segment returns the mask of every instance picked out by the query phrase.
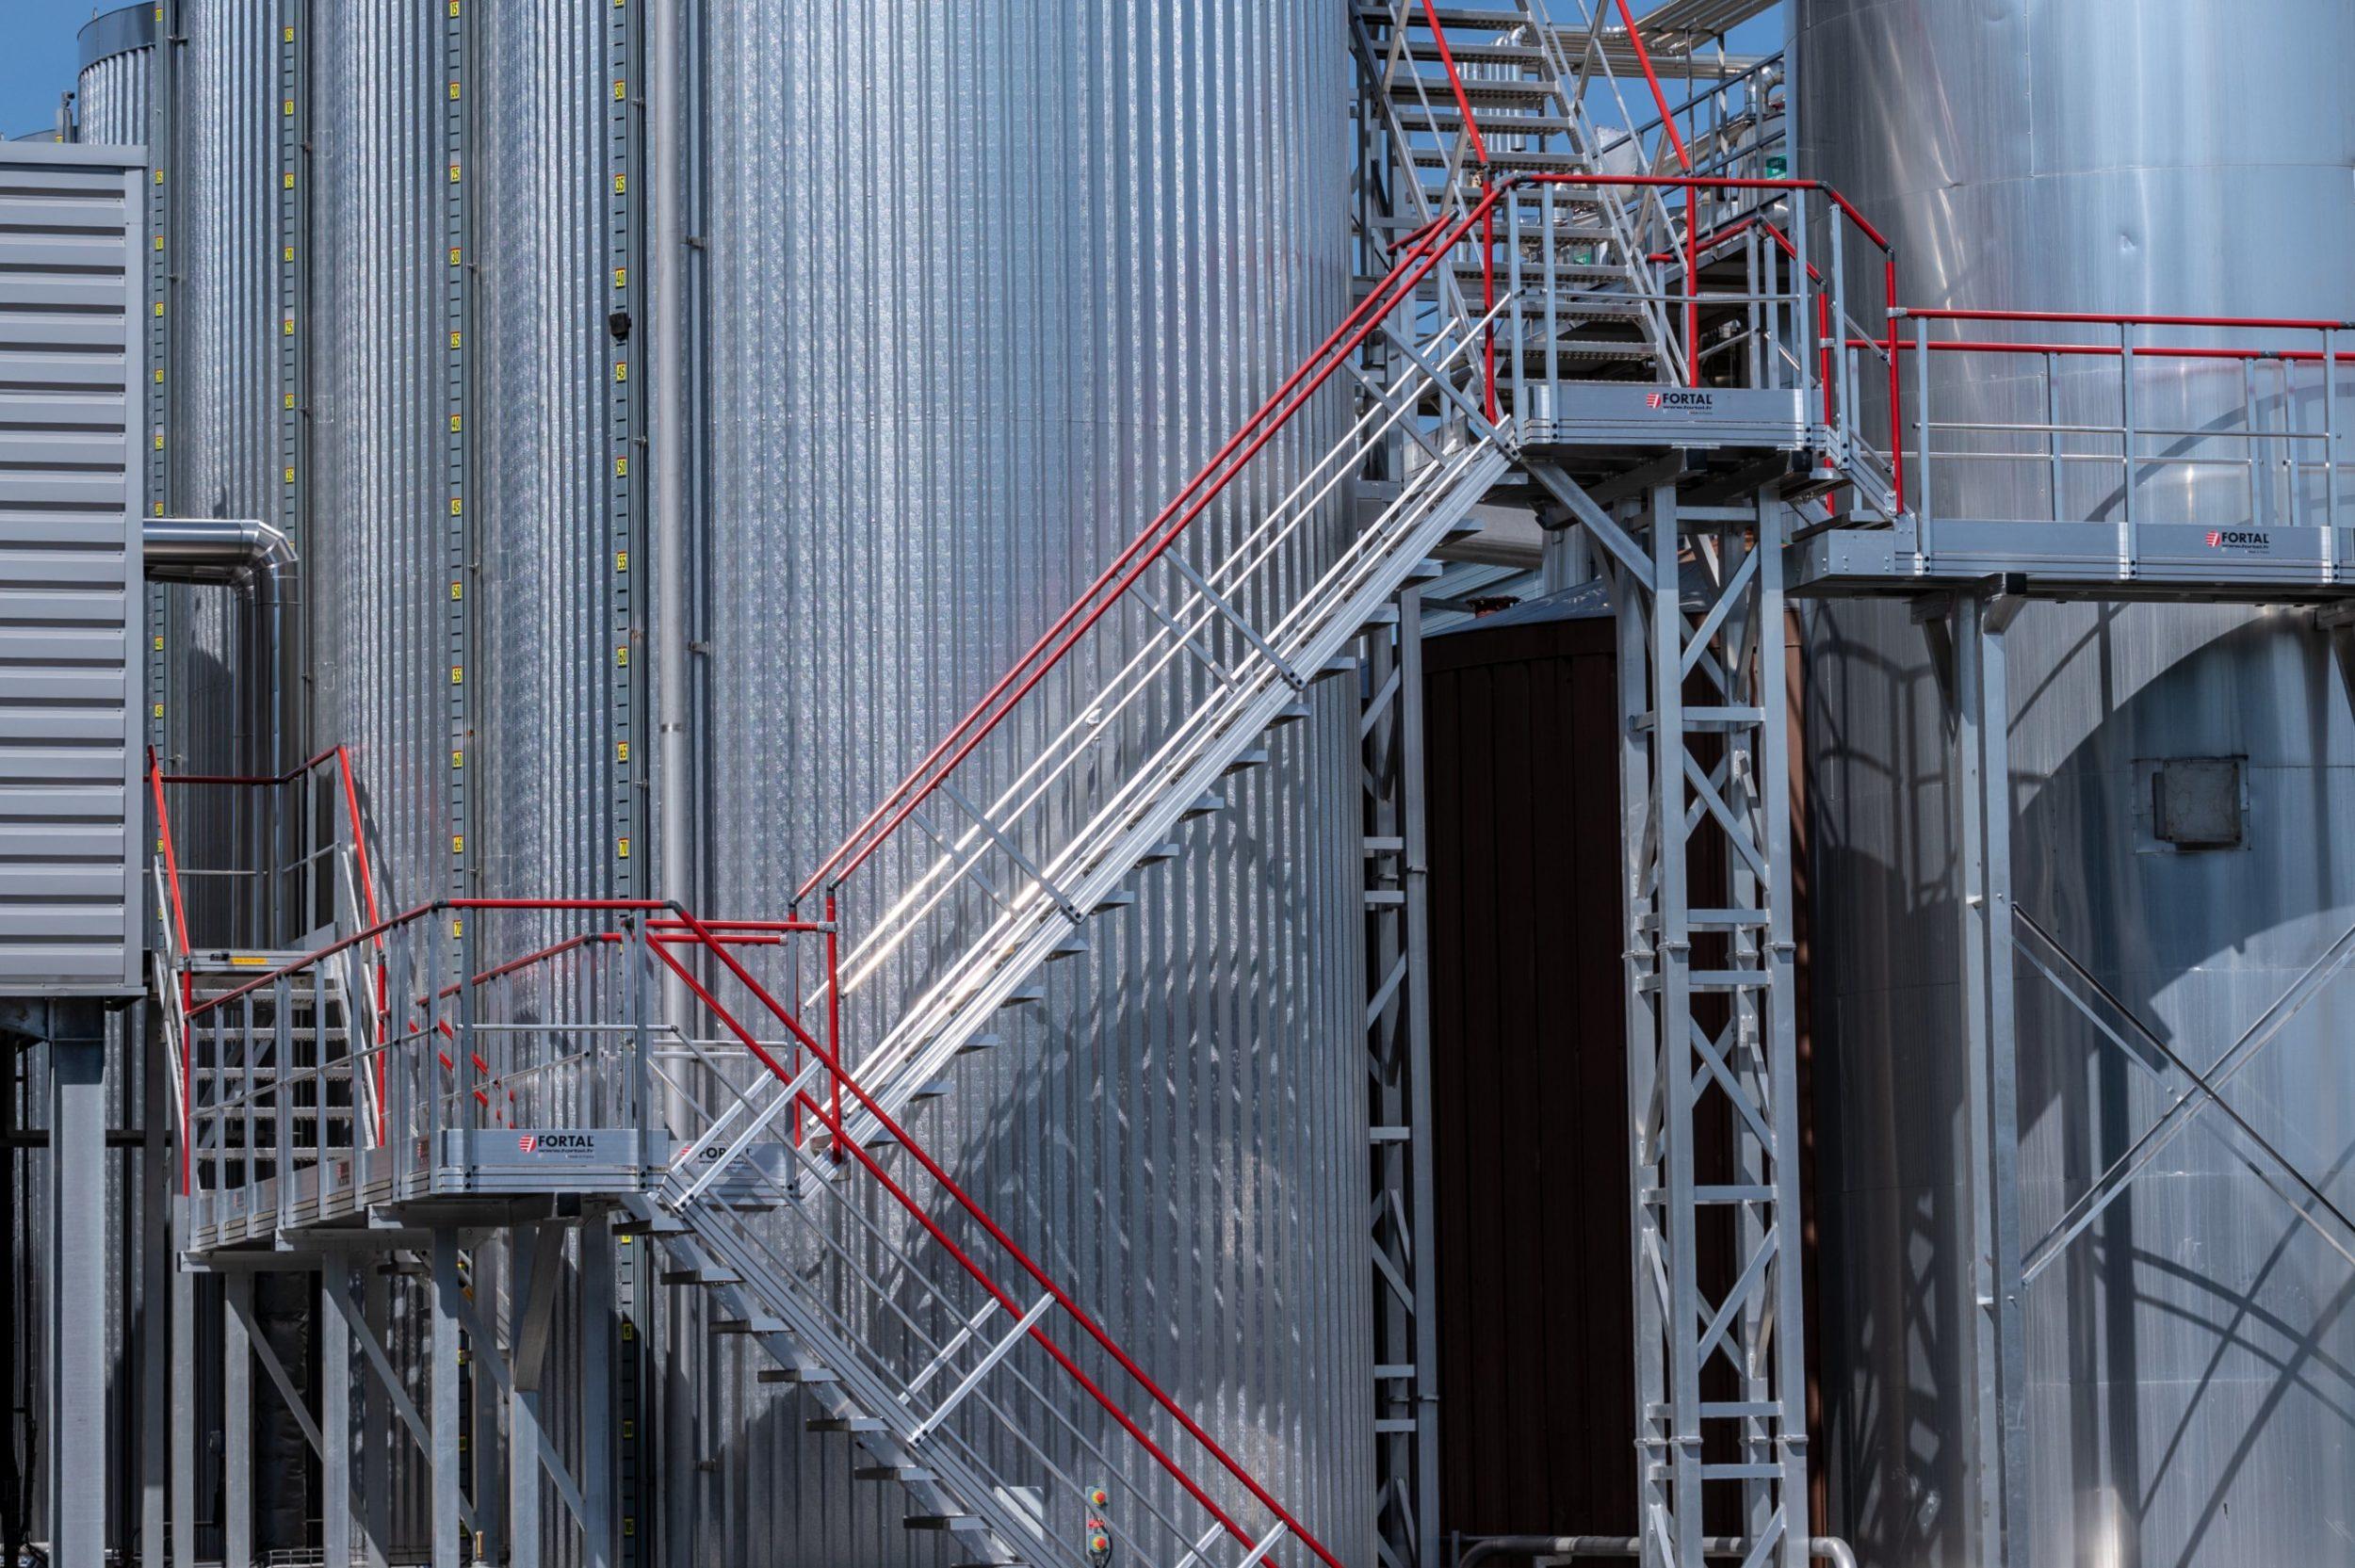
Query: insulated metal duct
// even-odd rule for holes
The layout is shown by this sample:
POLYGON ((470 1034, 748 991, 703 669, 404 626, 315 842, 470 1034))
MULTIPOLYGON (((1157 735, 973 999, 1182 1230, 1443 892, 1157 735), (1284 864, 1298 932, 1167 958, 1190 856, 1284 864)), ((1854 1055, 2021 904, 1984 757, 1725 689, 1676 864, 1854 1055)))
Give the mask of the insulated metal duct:
MULTIPOLYGON (((2355 58, 2355 12, 2336 0, 2262 0, 2259 4, 1799 0, 1801 168, 1844 190, 1895 241, 1908 305, 2349 318, 2355 293, 2335 259, 2355 243, 2343 82, 2355 58)), ((1824 1326, 1830 1518, 1869 1565, 1974 1563, 1971 1460, 1976 1374, 1949 742, 1939 687, 1904 605, 1845 605, 1815 614, 1809 678, 1816 816, 1815 983, 1823 1080, 1824 1326)), ((2129 1012, 2203 1074, 2355 922, 2355 736, 2346 687, 2306 614, 2223 607, 2033 605, 2009 632, 2016 900, 2129 1012), (2241 834, 2233 846, 2169 843, 2153 816, 2167 769, 2208 766, 2239 782, 2217 797, 2241 834)), ((2038 1563, 2204 1565, 2346 1560, 2355 1480, 2355 1267, 2254 1173, 2212 1106, 2027 1289, 2029 1548, 2038 1563)), ((2019 976, 2021 1197, 2032 1245, 2170 1102, 2112 1009, 2109 1039, 2023 958, 2019 976)), ((2235 1107, 2343 1208, 2355 1189, 2354 997, 2343 974, 2302 1005, 2226 1091, 2235 1107)), ((2319 429, 2320 377, 2212 364, 2146 368, 2136 384, 2151 428, 2228 432, 2293 413, 2319 429)), ((2154 466, 2135 498, 2145 519, 2255 526, 2247 470, 2154 466)), ((1931 364, 1941 418, 2042 421, 2042 385, 1989 360, 1944 355, 1931 364)), ((2037 516, 2044 464, 1935 463, 1930 506, 1942 516, 2037 516)), ((2056 383, 2061 419, 2116 418, 2116 363, 2071 362, 2056 383)), ((2061 482, 2071 516, 2115 516, 2120 472, 2076 462, 2061 482)))

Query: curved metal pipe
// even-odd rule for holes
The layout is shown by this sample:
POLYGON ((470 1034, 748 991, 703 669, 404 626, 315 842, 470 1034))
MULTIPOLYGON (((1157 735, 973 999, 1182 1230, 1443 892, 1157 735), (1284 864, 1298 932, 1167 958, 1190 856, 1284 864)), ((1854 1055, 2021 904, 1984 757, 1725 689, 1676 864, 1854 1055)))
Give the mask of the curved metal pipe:
POLYGON ((143 520, 142 542, 144 574, 148 581, 215 585, 239 585, 251 578, 264 580, 273 589, 282 571, 295 563, 294 551, 283 532, 256 520, 159 517, 143 520))
MULTIPOLYGON (((1635 1559, 1641 1556, 1642 1543, 1634 1538, 1587 1535, 1572 1536, 1515 1535, 1490 1537, 1481 1540, 1458 1560, 1457 1568, 1471 1568, 1489 1558, 1510 1556, 1635 1559)), ((1818 1536, 1810 1540, 1809 1556, 1829 1561, 1836 1568, 1858 1568, 1853 1550, 1838 1537, 1818 1536)), ((1746 1557, 1751 1544, 1738 1538, 1710 1537, 1700 1543, 1704 1554, 1746 1557)))
POLYGON ((144 575, 148 581, 248 589, 252 591, 265 645, 252 653, 258 666, 268 673, 264 711, 255 717, 256 727, 267 726, 268 739, 261 766, 273 776, 284 770, 281 681, 282 622, 284 576, 298 558, 284 533, 268 524, 250 519, 157 517, 143 520, 141 533, 144 575))

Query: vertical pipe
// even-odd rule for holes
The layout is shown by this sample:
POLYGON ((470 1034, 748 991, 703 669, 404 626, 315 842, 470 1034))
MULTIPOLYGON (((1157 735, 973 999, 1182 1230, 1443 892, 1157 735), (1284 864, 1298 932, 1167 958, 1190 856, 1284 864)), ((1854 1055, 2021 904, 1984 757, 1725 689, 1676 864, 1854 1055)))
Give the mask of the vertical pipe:
MULTIPOLYGON (((684 340, 682 215, 684 210, 678 0, 651 0, 644 13, 646 49, 645 195, 648 331, 641 356, 648 382, 648 480, 656 724, 654 896, 693 908, 692 868, 689 845, 689 779, 686 479, 687 444, 683 386, 688 357, 684 340)), ((671 981, 665 991, 684 991, 671 981)))

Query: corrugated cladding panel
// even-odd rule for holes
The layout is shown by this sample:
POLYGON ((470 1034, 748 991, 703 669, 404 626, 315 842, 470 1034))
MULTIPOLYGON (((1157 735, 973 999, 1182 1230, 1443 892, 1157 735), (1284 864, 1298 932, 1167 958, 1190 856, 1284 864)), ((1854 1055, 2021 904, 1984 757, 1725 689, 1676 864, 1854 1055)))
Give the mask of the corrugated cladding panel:
POLYGON ((139 990, 140 938, 134 818, 138 776, 138 511, 141 484, 131 410, 142 361, 133 308, 139 279, 131 265, 138 177, 117 154, 61 145, 12 144, 0 153, 0 992, 114 994, 139 990))

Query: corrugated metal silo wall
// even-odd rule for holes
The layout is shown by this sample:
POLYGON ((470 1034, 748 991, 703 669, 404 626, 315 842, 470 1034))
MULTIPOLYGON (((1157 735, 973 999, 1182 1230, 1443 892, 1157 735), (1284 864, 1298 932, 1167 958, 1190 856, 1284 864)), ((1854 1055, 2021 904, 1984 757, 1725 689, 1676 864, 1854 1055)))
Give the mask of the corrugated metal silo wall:
MULTIPOLYGON (((2348 318, 2355 298, 2335 258, 2355 244, 2354 137, 2339 84, 2355 59, 2355 12, 2334 0, 2282 0, 2224 9, 2201 4, 1801 0, 1802 168, 1839 186, 1895 239, 1910 305, 2348 318)), ((1868 1564, 1973 1563, 1970 1449, 1975 1382, 1951 778, 1939 687, 1903 606, 1826 607, 1813 621, 1811 726, 1818 770, 1819 1026, 1830 1091, 1824 1153, 1828 1347, 1846 1361, 1827 1382, 1835 1530, 1852 1533, 1868 1564)), ((2016 900, 2201 1073, 2355 920, 2349 695, 2306 615, 2221 606, 2030 606, 2010 631, 2016 900), (2180 853, 2152 835, 2150 767, 2163 758, 2246 758, 2249 837, 2244 849, 2180 853)), ((2260 1181, 2212 1125, 2177 1140, 2028 1292, 2029 1544, 2037 1560, 2201 1565, 2347 1560, 2355 1461, 2345 1366, 2355 1361, 2355 1270, 2260 1181)), ((2020 971, 2021 1178, 2026 1237, 2034 1243, 2168 1106, 2160 1088, 2023 962, 2020 971)), ((2343 1207, 2350 1199, 2351 1001, 2342 974, 2232 1081, 2226 1097, 2343 1207)), ((2246 428, 2247 392, 2237 368, 2145 366, 2137 379, 2138 423, 2174 432, 2246 428)), ((2045 502, 2041 464, 1936 463, 1929 504, 1940 516, 2034 517, 2045 502)), ((1941 354, 1933 360, 1941 418, 2040 420, 2041 384, 2014 366, 1941 354)), ((2136 496, 2141 520, 2250 525, 2247 477, 2220 464, 2200 474, 2154 464, 2136 496)), ((2063 421, 2116 423, 2115 361, 2076 361, 2062 377, 2063 421)), ((2116 516, 2117 468, 2080 462, 2064 482, 2070 516, 2116 516)), ((2148 447, 2237 461, 2239 445, 2175 435, 2148 447)), ((2319 379, 2309 370, 2291 402, 2304 428, 2319 429, 2319 379)), ((2269 366, 2257 382, 2260 417, 2278 424, 2284 403, 2269 366)))
POLYGON ((77 137, 85 143, 138 145, 148 141, 150 52, 142 47, 110 54, 89 62, 79 73, 76 94, 77 137))
MULTIPOLYGON (((704 42, 707 102, 708 674, 700 898, 721 914, 768 913, 1345 312, 1348 58, 1339 0, 1214 1, 1177 8, 1084 0, 966 6, 762 1, 728 9, 704 42)), ((1347 1561, 1370 1560, 1372 1447, 1354 703, 1329 686, 1263 768, 1234 784, 1241 809, 1191 828, 1188 853, 1145 879, 1142 906, 1095 924, 1093 956, 1052 966, 1048 1005, 915 1127, 1235 1451, 1347 1561)), ((793 1397, 755 1387, 745 1351, 729 1345, 700 1441, 723 1461, 708 1500, 735 1499, 750 1539, 719 1540, 720 1509, 698 1507, 702 1561, 894 1561, 908 1555, 898 1499, 852 1486, 842 1447, 804 1436, 793 1397)), ((1203 526, 1229 533, 1337 430, 1329 408, 1203 526)), ((845 1022, 853 1057, 878 1040, 887 1016, 872 996, 845 1022)), ((1059 723, 1080 691, 1051 686, 1059 723)))
MULTIPOLYGON (((617 838, 610 805, 614 762, 607 683, 618 677, 609 631, 606 500, 612 460, 606 418, 607 73, 603 31, 611 5, 593 0, 485 8, 479 15, 475 250, 479 258, 476 417, 481 568, 480 621, 483 891, 490 896, 593 897, 610 891, 617 838)), ((539 945, 511 918, 500 950, 539 945)))
POLYGON ((317 663, 318 727, 350 745, 376 843, 376 867, 390 909, 400 909, 446 891, 448 756, 447 619, 451 591, 446 559, 444 283, 442 5, 407 1, 339 8, 312 37, 312 319, 314 575, 321 582, 317 663))

